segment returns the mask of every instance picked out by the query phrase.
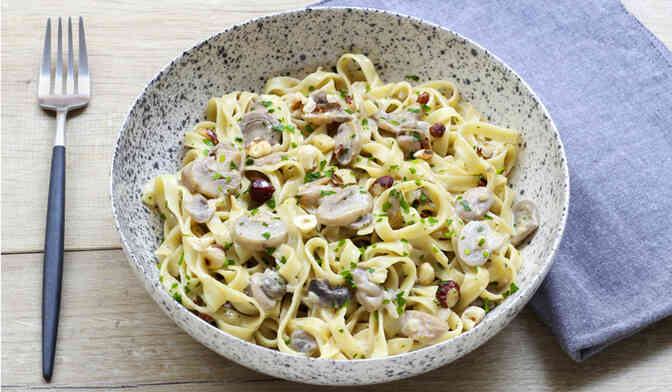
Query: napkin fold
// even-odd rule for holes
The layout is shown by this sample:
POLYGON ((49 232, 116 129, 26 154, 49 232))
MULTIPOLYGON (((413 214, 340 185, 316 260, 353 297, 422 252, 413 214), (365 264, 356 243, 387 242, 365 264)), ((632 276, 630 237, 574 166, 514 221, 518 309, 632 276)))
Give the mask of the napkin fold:
POLYGON ((540 97, 552 115, 566 148, 571 179, 571 203, 565 235, 549 275, 531 302, 531 307, 552 330, 564 350, 576 361, 581 361, 649 325, 672 314, 672 109, 672 53, 616 0, 575 1, 571 0, 455 0, 451 1, 431 0, 413 1, 331 0, 318 3, 313 6, 358 6, 389 10, 422 18, 461 33, 479 43, 501 58, 526 80, 540 97))

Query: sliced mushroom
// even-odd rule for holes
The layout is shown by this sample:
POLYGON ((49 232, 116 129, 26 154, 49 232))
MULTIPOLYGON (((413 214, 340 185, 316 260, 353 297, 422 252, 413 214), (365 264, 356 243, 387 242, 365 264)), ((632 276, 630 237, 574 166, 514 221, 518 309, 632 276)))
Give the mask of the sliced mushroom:
POLYGON ((473 221, 468 223, 462 228, 458 242, 458 257, 465 263, 471 266, 479 266, 485 263, 493 252, 501 248, 505 241, 506 237, 496 232, 486 223, 482 221, 473 221))
POLYGON ((307 104, 303 109, 312 108, 312 112, 306 113, 302 115, 304 121, 318 125, 336 122, 337 123, 341 123, 350 121, 355 117, 350 114, 342 110, 340 104, 328 101, 326 93, 321 90, 313 93, 310 98, 315 104, 314 109, 312 104, 307 104))
POLYGON ((397 135, 405 131, 417 129, 429 129, 429 124, 425 122, 419 121, 423 114, 419 107, 413 107, 408 110, 402 110, 391 113, 379 113, 374 116, 380 129, 390 132, 397 135))
POLYGON ((429 140, 425 133, 417 131, 412 131, 408 132, 404 132, 397 136, 397 141, 401 150, 407 155, 410 156, 414 155, 416 152, 425 149, 430 149, 429 140))
POLYGON ((318 306, 337 308, 345 305, 351 298, 351 294, 347 287, 341 286, 332 287, 327 279, 312 279, 308 286, 308 295, 307 302, 320 305, 318 306))
POLYGON ((336 147, 335 148, 335 157, 340 166, 348 166, 352 161, 361 151, 363 142, 362 138, 357 131, 356 127, 351 121, 340 125, 334 139, 336 147))
POLYGON ((296 195, 301 205, 306 208, 316 208, 321 200, 322 197, 327 196, 339 191, 339 188, 328 185, 330 179, 326 176, 321 178, 300 186, 296 195))
POLYGON ((254 159, 251 166, 255 166, 259 167, 260 166, 273 165, 278 163, 282 161, 282 156, 283 158, 284 153, 277 151, 279 152, 274 152, 259 158, 254 159))
POLYGON ((362 268, 357 268, 351 271, 354 283, 356 284, 356 290, 355 297, 357 300, 367 311, 372 312, 378 309, 382 304, 384 297, 384 289, 369 280, 369 272, 362 268))
POLYGON ((233 239, 238 245, 251 250, 262 251, 268 248, 273 248, 278 246, 286 241, 288 235, 285 223, 281 220, 276 215, 268 213, 258 213, 254 215, 243 215, 234 222, 233 233, 233 239))
POLYGON ((193 193, 200 193, 209 198, 214 198, 230 194, 237 191, 240 187, 241 183, 241 175, 240 168, 242 159, 240 151, 228 143, 220 143, 214 155, 192 161, 183 168, 181 174, 181 182, 193 193))
POLYGON ((367 192, 362 190, 356 185, 351 185, 339 191, 338 193, 324 197, 321 202, 316 214, 318 222, 326 226, 342 226, 349 225, 368 213, 372 210, 373 204, 371 195, 367 192))
POLYGON ((494 202, 494 194, 486 187, 475 187, 463 193, 462 197, 457 198, 455 208, 457 214, 463 219, 468 221, 479 220, 483 218, 494 202))
POLYGON ((411 310, 405 311, 401 319, 401 332, 408 337, 423 342, 430 342, 438 338, 446 332, 449 328, 448 324, 439 318, 421 311, 411 310))
POLYGON ((244 138, 245 144, 249 144, 255 140, 267 140, 271 145, 280 143, 282 139, 282 135, 281 132, 275 131, 272 127, 281 125, 277 119, 265 111, 255 110, 243 115, 239 123, 239 126, 244 138))
POLYGON ((535 231, 539 225, 539 217, 537 208, 534 202, 527 200, 520 201, 513 206, 512 211, 514 215, 514 221, 515 235, 511 238, 511 243, 516 246, 535 231))
POLYGON ((381 176, 374 181, 370 188, 370 192, 375 196, 379 196, 384 191, 392 186, 394 182, 394 178, 391 176, 381 176))
POLYGON ((350 224, 346 226, 349 229, 356 231, 360 230, 365 227, 369 226, 373 221, 373 216, 370 212, 368 214, 361 216, 356 220, 350 224))
POLYGON ((278 273, 278 272, 271 269, 266 269, 263 274, 258 272, 251 276, 250 281, 251 293, 263 309, 268 310, 272 309, 277 303, 279 299, 283 297, 287 290, 287 283, 278 273))
POLYGON ((194 194, 189 201, 184 203, 184 208, 187 213, 191 216, 193 220, 199 223, 205 223, 209 221, 212 217, 215 211, 214 207, 211 207, 208 203, 207 199, 200 194, 194 194))
POLYGON ((294 350, 298 352, 306 354, 307 356, 311 356, 315 354, 318 348, 317 342, 313 336, 309 334, 302 330, 296 330, 291 334, 290 338, 290 342, 289 346, 294 350))

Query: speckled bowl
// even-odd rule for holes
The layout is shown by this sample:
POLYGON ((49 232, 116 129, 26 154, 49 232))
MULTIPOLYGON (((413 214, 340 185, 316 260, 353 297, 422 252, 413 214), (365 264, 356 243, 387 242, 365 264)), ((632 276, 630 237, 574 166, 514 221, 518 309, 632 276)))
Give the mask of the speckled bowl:
POLYGON ((485 343, 511 321, 532 296, 548 272, 564 230, 569 199, 569 177, 564 150, 557 131, 545 108, 528 86, 512 70, 483 48, 458 34, 419 19, 377 10, 352 8, 318 8, 289 12, 258 18, 230 28, 184 52, 162 70, 146 86, 130 110, 115 145, 111 179, 113 213, 129 263, 154 300, 184 330, 207 347, 244 366, 280 378, 314 384, 348 385, 380 383, 417 375, 454 361, 485 343), (370 57, 385 81, 401 80, 409 73, 419 75, 420 79, 448 79, 456 83, 463 97, 475 105, 490 121, 520 130, 524 141, 511 182, 517 197, 534 199, 540 207, 541 226, 532 241, 522 251, 525 261, 517 281, 520 290, 493 311, 475 328, 451 340, 409 353, 378 359, 340 361, 296 357, 249 343, 212 327, 174 301, 160 286, 154 252, 162 238, 159 216, 141 203, 142 185, 158 174, 178 171, 182 155, 184 133, 203 117, 208 98, 236 90, 261 91, 267 78, 280 75, 304 76, 320 65, 332 66, 343 52, 362 52, 370 57))

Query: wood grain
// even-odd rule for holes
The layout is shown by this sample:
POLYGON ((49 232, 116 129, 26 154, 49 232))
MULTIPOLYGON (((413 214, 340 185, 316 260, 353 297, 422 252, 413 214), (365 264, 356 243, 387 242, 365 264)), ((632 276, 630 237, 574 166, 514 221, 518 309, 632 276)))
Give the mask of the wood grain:
MULTIPOLYGON (((188 3, 176 0, 152 2, 69 0, 65 9, 62 1, 45 0, 38 3, 14 0, 2 2, 1 132, 2 184, 2 239, 1 282, 2 390, 38 390, 241 391, 295 391, 298 385, 254 372, 215 355, 180 330, 160 311, 133 276, 121 252, 111 216, 108 186, 112 144, 130 105, 146 82, 163 66, 183 50, 234 23, 253 17, 307 5, 313 0, 203 1, 188 3), (64 12, 74 12, 85 17, 93 82, 93 100, 85 111, 72 115, 67 125, 68 163, 66 229, 66 252, 62 312, 54 383, 45 385, 40 376, 40 331, 42 255, 43 244, 49 164, 55 119, 38 108, 35 98, 37 71, 46 17, 69 16, 64 12)), ((653 391, 668 390, 672 382, 672 319, 665 320, 580 365, 569 360, 548 330, 526 309, 512 324, 480 349, 457 362, 423 376, 379 386, 347 390, 388 391, 441 390, 530 391, 653 391)), ((672 48, 672 0, 626 0, 623 4, 668 46, 672 48)))
MULTIPOLYGON (((54 379, 49 387, 56 389, 103 389, 123 386, 143 391, 174 390, 257 390, 294 391, 297 385, 254 372, 227 360, 208 350, 176 327, 159 309, 136 280, 120 250, 105 251, 67 252, 65 262, 63 301, 54 379)), ((639 392, 672 385, 669 361, 672 350, 672 318, 609 349, 603 354, 583 364, 576 364, 562 352, 547 328, 541 324, 531 312, 526 310, 506 329, 481 348, 459 361, 422 376, 377 387, 362 388, 362 390, 416 391, 420 382, 427 390, 449 386, 453 390, 499 391, 504 389, 514 391, 592 390, 631 391, 636 384, 639 392)), ((43 387, 40 375, 40 313, 41 255, 37 254, 4 255, 2 263, 2 382, 4 390, 20 390, 43 387)))

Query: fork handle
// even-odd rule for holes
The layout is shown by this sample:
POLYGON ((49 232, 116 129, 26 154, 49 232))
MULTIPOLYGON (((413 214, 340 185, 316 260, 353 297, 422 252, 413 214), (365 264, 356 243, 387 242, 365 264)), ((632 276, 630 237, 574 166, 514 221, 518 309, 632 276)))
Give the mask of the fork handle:
POLYGON ((64 241, 65 184, 65 146, 57 144, 53 147, 49 188, 48 205, 45 240, 43 282, 42 335, 42 354, 43 376, 46 381, 50 381, 53 371, 60 309, 63 263, 64 241))

